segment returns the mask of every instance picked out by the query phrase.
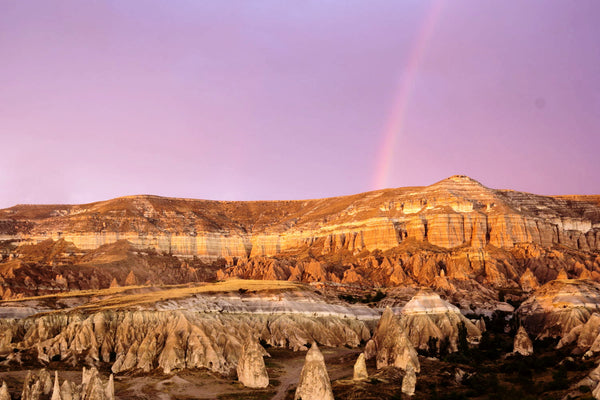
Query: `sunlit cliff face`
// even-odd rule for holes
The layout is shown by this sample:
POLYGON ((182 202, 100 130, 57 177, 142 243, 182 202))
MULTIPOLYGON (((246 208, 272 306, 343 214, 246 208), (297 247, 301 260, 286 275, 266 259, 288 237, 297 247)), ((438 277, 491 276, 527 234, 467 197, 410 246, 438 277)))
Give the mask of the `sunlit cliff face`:
POLYGON ((18 206, 0 211, 3 220, 0 230, 1 238, 35 241, 64 238, 82 249, 91 249, 119 240, 127 240, 140 249, 150 248, 181 256, 196 256, 208 259, 227 257, 271 256, 287 250, 303 246, 320 246, 324 253, 345 249, 355 251, 393 248, 407 239, 413 239, 444 248, 463 246, 481 248, 489 244, 498 247, 510 247, 519 243, 532 243, 544 246, 559 244, 583 250, 600 249, 600 216, 597 199, 593 196, 580 198, 548 197, 516 192, 489 189, 468 177, 457 175, 427 187, 391 189, 349 196, 315 200, 270 202, 224 202, 176 199, 151 196, 135 196, 76 206, 18 206))

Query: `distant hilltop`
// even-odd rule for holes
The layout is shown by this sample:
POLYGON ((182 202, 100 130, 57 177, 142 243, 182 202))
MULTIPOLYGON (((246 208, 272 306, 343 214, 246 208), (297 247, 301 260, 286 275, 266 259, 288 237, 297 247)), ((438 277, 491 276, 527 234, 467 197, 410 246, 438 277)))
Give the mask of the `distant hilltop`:
POLYGON ((215 201, 171 198, 148 195, 129 196, 81 205, 20 205, 0 210, 0 239, 30 243, 38 243, 47 239, 64 239, 85 250, 95 249, 102 245, 125 239, 140 250, 150 248, 180 256, 196 256, 201 258, 272 256, 291 249, 307 247, 326 253, 344 249, 353 252, 391 249, 408 239, 447 249, 463 246, 477 249, 490 245, 500 248, 509 248, 520 243, 531 243, 546 247, 560 245, 583 251, 596 251, 600 249, 600 196, 543 196, 507 190, 490 189, 466 175, 455 175, 429 186, 387 189, 346 196, 321 199, 285 201, 215 201))

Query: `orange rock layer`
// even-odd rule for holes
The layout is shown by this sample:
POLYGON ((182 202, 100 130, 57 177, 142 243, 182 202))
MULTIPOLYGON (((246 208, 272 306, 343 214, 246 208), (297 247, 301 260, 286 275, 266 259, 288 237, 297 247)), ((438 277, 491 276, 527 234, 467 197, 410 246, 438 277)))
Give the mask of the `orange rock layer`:
POLYGON ((19 240, 39 242, 49 238, 67 240, 79 248, 88 250, 124 239, 141 249, 150 248, 180 256, 196 256, 205 258, 271 256, 303 246, 318 247, 323 253, 334 252, 344 249, 351 251, 390 249, 409 238, 444 248, 464 246, 480 249, 489 244, 501 248, 511 247, 521 243, 532 243, 547 247, 557 244, 584 251, 600 251, 600 208, 598 196, 572 196, 550 197, 517 192, 490 189, 465 176, 454 176, 430 186, 390 189, 343 197, 300 201, 227 202, 166 198, 154 196, 132 196, 83 205, 21 205, 0 211, 0 240, 19 240))

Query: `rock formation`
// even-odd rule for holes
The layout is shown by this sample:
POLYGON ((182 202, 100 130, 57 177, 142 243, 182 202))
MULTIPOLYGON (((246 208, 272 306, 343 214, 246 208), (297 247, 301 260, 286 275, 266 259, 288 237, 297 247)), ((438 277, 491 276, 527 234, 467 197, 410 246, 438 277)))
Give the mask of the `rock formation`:
POLYGON ((565 269, 561 269, 557 275, 556 280, 563 280, 568 279, 568 275, 565 269))
POLYGON ((578 336, 577 329, 588 321, 594 312, 600 311, 600 284, 589 280, 580 280, 571 279, 567 280, 556 280, 548 282, 535 291, 532 296, 522 303, 517 311, 520 316, 527 331, 541 339, 548 337, 559 337, 564 338, 571 333, 572 340, 576 340, 578 336))
POLYGON ((0 388, 0 400, 11 400, 11 398, 6 382, 5 383, 3 380, 2 385, 0 388))
POLYGON ((377 370, 388 366, 392 366, 406 370, 411 367, 417 372, 421 371, 417 353, 410 340, 407 336, 398 318, 395 316, 390 308, 386 308, 378 324, 372 340, 376 351, 376 358, 377 370))
POLYGON ((590 356, 600 351, 600 314, 594 312, 585 323, 576 326, 567 333, 566 335, 562 336, 557 346, 559 348, 575 342, 578 349, 582 352, 587 352, 590 356))
POLYGON ((479 320, 477 320, 475 324, 478 329, 479 329, 481 333, 486 332, 487 329, 485 321, 482 316, 479 320))
POLYGON ((130 271, 125 280, 124 283, 125 286, 133 286, 138 284, 137 278, 136 277, 133 271, 130 271))
POLYGON ((405 394, 409 396, 413 396, 415 392, 416 384, 417 380, 415 372, 411 365, 408 369, 407 369, 402 381, 402 387, 401 389, 403 394, 405 394))
POLYGON ((279 202, 218 202, 164 198, 155 196, 133 196, 85 205, 55 206, 21 205, 0 211, 0 250, 5 255, 0 262, 0 293, 4 299, 69 290, 106 288, 115 283, 147 283, 155 285, 230 278, 287 280, 365 286, 398 286, 412 284, 433 287, 458 300, 470 295, 490 289, 522 287, 526 292, 555 278, 561 270, 568 275, 600 280, 600 196, 547 197, 509 191, 489 189, 467 177, 455 176, 426 187, 393 189, 327 199, 279 202), (50 263, 54 267, 51 275, 39 276, 50 263))
POLYGON ((51 400, 63 400, 60 386, 58 376, 58 371, 55 371, 54 380, 54 384, 52 392, 51 400))
MULTIPOLYGON (((138 311, 125 310, 115 311, 109 310, 86 314, 79 312, 56 313, 7 322, 6 328, 16 332, 6 346, 10 353, 7 361, 17 363, 21 353, 30 354, 44 364, 52 360, 74 363, 80 360, 89 365, 95 365, 100 362, 112 364, 112 372, 119 373, 138 370, 146 373, 156 369, 168 374, 175 370, 190 368, 205 368, 227 376, 235 374, 243 344, 249 336, 257 337, 271 345, 301 350, 305 344, 314 341, 330 346, 347 346, 356 347, 371 337, 365 322, 356 319, 327 316, 317 317, 298 314, 228 314, 174 310, 158 311, 154 310, 138 311), (13 353, 12 348, 19 348, 19 353, 13 353)), ((181 307, 194 307, 184 301, 181 307)), ((49 390, 52 384, 50 377, 49 390)))
MULTIPOLYGON (((24 383, 21 398, 23 400, 38 400, 42 399, 61 400, 115 400, 113 376, 110 376, 106 385, 102 380, 97 369, 93 367, 88 370, 84 367, 82 373, 82 381, 81 386, 66 380, 60 386, 58 372, 55 371, 53 384, 49 373, 43 369, 36 375, 29 372, 24 383)), ((0 399, 2 399, 4 389, 0 389, 0 399)), ((6 398, 10 400, 10 395, 6 398)))
POLYGON ((367 379, 368 377, 368 373, 366 365, 365 357, 365 353, 361 353, 358 357, 356 362, 354 366, 353 380, 360 380, 367 379))
POLYGON ((252 388, 266 388, 269 384, 269 379, 263 357, 268 355, 262 346, 253 338, 247 338, 242 349, 242 354, 237 365, 237 371, 238 379, 244 386, 252 388))
POLYGON ((42 396, 49 396, 53 388, 53 384, 51 376, 49 372, 45 369, 41 369, 36 376, 30 371, 28 372, 24 382, 21 397, 22 400, 38 400, 42 396))
POLYGON ((389 189, 343 197, 312 200, 272 202, 227 202, 166 198, 155 196, 130 196, 90 204, 49 206, 21 205, 0 211, 0 236, 6 239, 27 239, 35 242, 50 238, 64 238, 80 249, 92 249, 124 238, 140 249, 154 247, 157 251, 187 256, 224 257, 270 256, 287 249, 319 243, 327 253, 341 249, 356 250, 389 249, 408 238, 445 248, 468 245, 478 249, 490 244, 496 247, 510 247, 517 243, 533 243, 548 247, 556 243, 585 251, 600 249, 598 222, 598 199, 594 196, 541 196, 511 191, 489 189, 469 177, 457 175, 426 187, 389 189))
POLYGON ((413 297, 405 306, 402 311, 400 322, 404 331, 408 336, 411 342, 416 348, 427 349, 429 338, 436 338, 438 343, 445 339, 449 340, 450 347, 451 351, 457 351, 458 335, 458 327, 461 322, 464 323, 467 330, 467 339, 473 341, 478 341, 481 336, 481 330, 461 314, 458 308, 441 299, 438 294, 430 290, 421 290, 418 294, 413 297))
POLYGON ((323 356, 318 348, 317 344, 313 342, 312 346, 308 351, 295 394, 294 400, 334 400, 330 381, 323 356))
POLYGON ((596 400, 600 397, 600 365, 597 365, 587 376, 578 383, 578 386, 586 386, 592 389, 592 394, 596 400))
POLYGON ((534 274, 533 273, 529 268, 527 268, 520 278, 519 282, 523 290, 527 292, 530 292, 536 289, 540 286, 538 281, 534 274))
POLYGON ((593 388, 592 394, 595 400, 600 400, 600 382, 598 382, 598 383, 594 389, 593 388))
POLYGON ((520 326, 515 337, 514 342, 513 352, 519 354, 523 356, 528 356, 533 354, 533 345, 524 327, 520 326))

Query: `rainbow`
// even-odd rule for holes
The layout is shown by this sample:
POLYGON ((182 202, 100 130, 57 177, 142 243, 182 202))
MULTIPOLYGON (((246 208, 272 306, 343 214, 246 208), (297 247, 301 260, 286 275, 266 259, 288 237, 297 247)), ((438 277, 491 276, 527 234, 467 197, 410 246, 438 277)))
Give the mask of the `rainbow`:
POLYGON ((426 48, 432 36, 443 7, 444 0, 434 0, 428 10, 419 30, 416 41, 411 50, 407 63, 403 69, 398 82, 398 88, 383 131, 383 139, 377 160, 377 164, 375 174, 373 181, 374 189, 381 189, 387 187, 395 147, 398 136, 402 133, 407 105, 413 88, 415 79, 418 69, 426 48))

